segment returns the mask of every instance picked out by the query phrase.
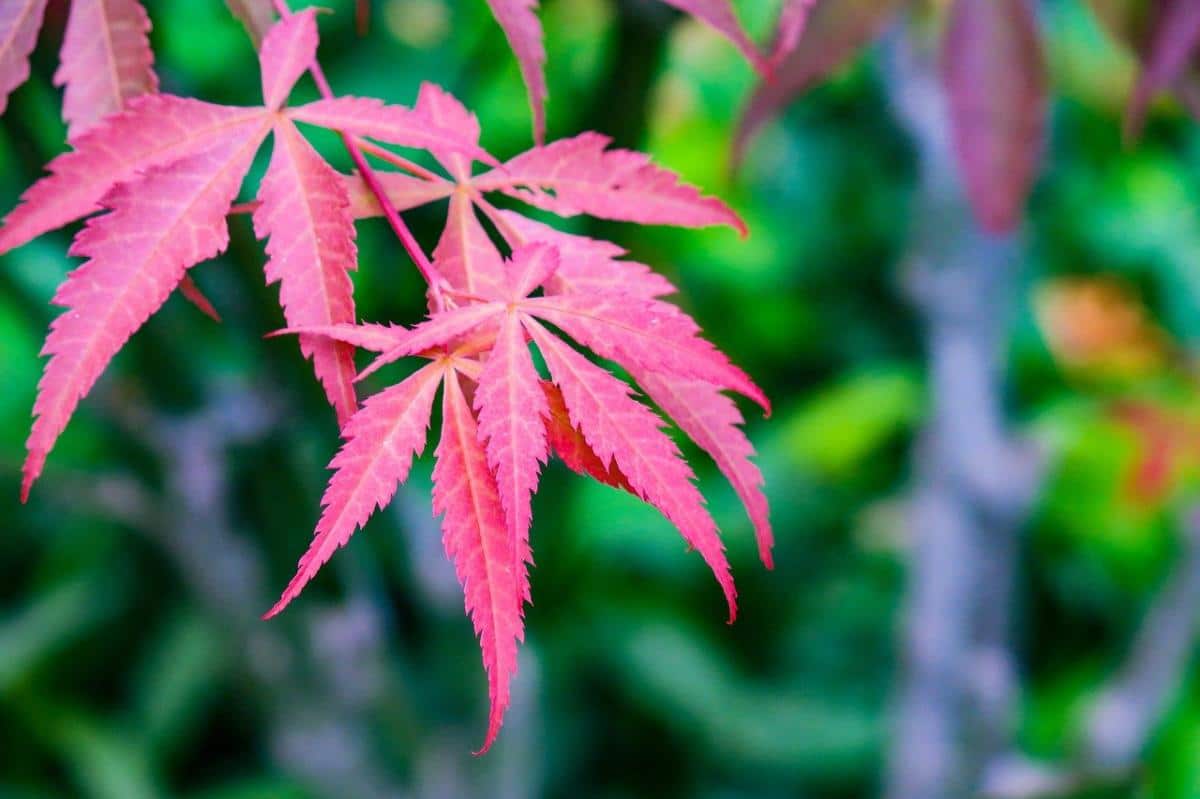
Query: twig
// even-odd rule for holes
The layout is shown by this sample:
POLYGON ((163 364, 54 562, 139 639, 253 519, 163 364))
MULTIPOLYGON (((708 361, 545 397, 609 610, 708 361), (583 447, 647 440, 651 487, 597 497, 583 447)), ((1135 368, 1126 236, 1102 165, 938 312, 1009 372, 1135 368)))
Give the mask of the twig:
POLYGON ((363 151, 397 167, 419 178, 432 181, 441 179, 439 175, 400 155, 360 137, 354 137, 356 143, 363 151))
POLYGON ((1147 613, 1134 640, 1126 661, 1110 685, 1095 701, 1087 719, 1085 760, 1119 771, 1126 771, 1132 768, 1158 722, 1163 716, 1180 685, 1192 653, 1192 645, 1196 638, 1197 610, 1200 606, 1200 506, 1190 508, 1181 524, 1184 551, 1173 572, 1147 613))
MULTIPOLYGON (((280 768, 311 786, 318 794, 353 799, 401 799, 406 795, 393 784, 389 769, 379 762, 369 743, 368 711, 390 689, 356 674, 348 679, 343 669, 310 669, 330 660, 326 622, 311 615, 303 619, 306 636, 287 635, 284 627, 260 623, 259 612, 269 605, 264 563, 256 547, 233 530, 226 453, 228 446, 261 439, 284 415, 272 398, 238 385, 215 393, 196 414, 181 418, 165 416, 108 391, 99 395, 108 414, 124 432, 159 458, 166 479, 161 497, 131 478, 119 477, 73 481, 58 490, 70 492, 71 503, 119 519, 157 541, 170 556, 175 569, 218 625, 233 640, 230 646, 262 700, 270 749, 280 768), (346 695, 344 683, 353 684, 361 695, 346 695)), ((356 618, 356 664, 378 664, 373 669, 382 673, 384 632, 353 596, 338 613, 341 621, 356 618), (376 626, 364 633, 364 624, 376 626)))
POLYGON ((1134 780, 1140 757, 1183 682, 1197 638, 1200 602, 1200 505, 1192 505, 1180 519, 1183 553, 1144 617, 1122 666, 1089 706, 1083 717, 1082 740, 1075 760, 1065 765, 1039 764, 1013 752, 997 759, 988 769, 983 794, 991 799, 1049 799, 1071 795, 1083 787, 1126 783, 1134 780))

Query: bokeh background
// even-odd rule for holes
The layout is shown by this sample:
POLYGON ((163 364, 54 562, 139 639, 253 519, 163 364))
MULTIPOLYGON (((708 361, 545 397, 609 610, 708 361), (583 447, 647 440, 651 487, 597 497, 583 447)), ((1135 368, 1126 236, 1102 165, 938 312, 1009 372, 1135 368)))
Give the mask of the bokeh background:
MULTIPOLYGON (((610 236, 680 286, 679 300, 776 401, 773 419, 750 418, 780 539, 773 573, 758 565, 748 520, 712 465, 689 448, 729 547, 743 601, 731 628, 710 575, 660 517, 628 496, 549 467, 535 501, 533 603, 512 710, 494 752, 479 759, 487 692, 476 645, 429 506, 430 459, 280 620, 259 622, 310 539, 337 427, 293 341, 262 338, 283 323, 247 218, 234 219, 230 252, 192 273, 225 318, 218 326, 177 296, 138 334, 70 425, 29 505, 17 504, 19 470, 54 288, 74 263, 64 255, 71 231, 49 235, 0 259, 0 633, 0 798, 219 799, 634 797, 851 799, 899 789, 912 733, 916 638, 938 671, 939 618, 920 615, 923 580, 938 584, 964 563, 929 541, 929 499, 959 490, 930 460, 976 445, 964 437, 930 445, 945 416, 991 412, 931 376, 932 314, 919 285, 930 261, 919 147, 897 106, 895 40, 936 29, 941 2, 810 92, 757 138, 741 171, 731 178, 728 146, 753 73, 721 38, 659 5, 635 0, 546 0, 551 138, 597 128, 733 203, 748 221, 752 236, 580 222, 574 229, 610 236)), ((1005 243, 984 296, 995 331, 995 400, 1014 458, 983 470, 1004 487, 1021 486, 1002 525, 982 512, 981 531, 1001 529, 999 562, 1013 567, 981 599, 1001 611, 998 663, 963 657, 944 680, 1000 672, 999 707, 950 726, 997 795, 1200 798, 1200 702, 1192 660, 1199 576, 1200 406, 1192 350, 1200 334, 1200 129, 1168 100, 1154 107, 1145 137, 1126 146, 1119 121, 1137 65, 1077 0, 1041 4, 1053 87, 1052 134, 1025 228, 1005 243)), ((442 83, 480 114, 486 147, 504 158, 529 146, 529 115, 516 66, 496 25, 479 0, 376 0, 367 36, 356 34, 352 2, 332 0, 320 54, 336 90, 411 103, 422 79, 442 83)), ((163 90, 239 105, 259 100, 254 50, 221 2, 148 2, 163 90)), ((0 205, 8 208, 64 143, 52 73, 65 10, 54 1, 30 80, 0 122, 0 205)), ((360 224, 359 310, 364 320, 414 322, 423 316, 423 285, 381 222, 360 224)), ((765 37, 776 8, 769 0, 738 3, 747 27, 765 37)), ((438 207, 406 215, 428 249, 437 240, 438 207)), ((318 140, 335 165, 349 167, 333 141, 318 140)), ((953 212, 931 227, 967 224, 953 212)))

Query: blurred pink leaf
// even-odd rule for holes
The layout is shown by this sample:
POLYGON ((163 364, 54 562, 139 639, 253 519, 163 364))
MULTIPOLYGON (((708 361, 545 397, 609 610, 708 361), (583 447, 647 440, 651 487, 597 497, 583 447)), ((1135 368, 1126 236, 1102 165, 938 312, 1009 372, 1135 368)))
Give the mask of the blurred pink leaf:
MULTIPOLYGON (((756 70, 765 74, 768 69, 767 61, 754 43, 749 39, 737 18, 730 0, 663 0, 663 2, 693 16, 731 41, 756 70)), ((798 0, 802 5, 812 0, 798 0)))
POLYGON ((257 47, 275 20, 275 14, 271 0, 225 0, 231 13, 243 24, 252 40, 257 47))
POLYGON ((993 233, 1007 232, 1017 225, 1037 171, 1043 145, 1047 99, 1045 65, 1034 13, 1027 0, 958 0, 952 8, 944 40, 943 71, 953 138, 968 197, 981 225, 993 233))
MULTIPOLYGON (((740 121, 733 148, 734 164, 740 162, 753 135, 785 106, 852 58, 860 49, 877 36, 899 4, 898 0, 817 0, 788 56, 780 60, 769 80, 761 81, 752 94, 740 121)), ((796 35, 797 22, 794 11, 781 17, 777 42, 783 42, 796 35)))
POLYGON ((1168 87, 1183 75, 1200 42, 1200 0, 1162 0, 1147 42, 1142 71, 1130 101, 1125 122, 1126 138, 1136 137, 1142 128, 1146 110, 1154 95, 1168 87))
POLYGON ((799 43, 817 0, 785 0, 776 29, 774 41, 768 61, 769 70, 774 70, 789 56, 799 43))

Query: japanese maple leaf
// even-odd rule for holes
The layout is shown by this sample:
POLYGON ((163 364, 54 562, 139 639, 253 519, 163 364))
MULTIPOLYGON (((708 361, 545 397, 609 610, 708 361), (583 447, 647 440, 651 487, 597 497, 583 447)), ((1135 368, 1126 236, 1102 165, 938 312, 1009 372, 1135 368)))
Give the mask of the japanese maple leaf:
MULTIPOLYGON (((555 281, 569 260, 546 238, 516 247, 509 259, 495 255, 500 273, 474 283, 475 294, 410 329, 372 325, 339 325, 293 330, 307 336, 319 335, 381 353, 369 371, 408 356, 424 356, 434 362, 368 401, 343 429, 346 442, 329 467, 335 471, 322 502, 324 510, 313 541, 296 574, 268 616, 279 613, 376 509, 388 503, 424 445, 437 379, 444 381, 442 436, 434 472, 434 511, 442 514, 445 549, 456 566, 480 643, 490 686, 491 708, 484 751, 494 742, 506 709, 529 590, 531 500, 551 451, 574 470, 629 491, 658 509, 710 566, 726 598, 731 622, 736 615, 736 593, 723 545, 689 467, 653 410, 635 398, 633 388, 583 356, 555 330, 629 370, 650 394, 713 457, 743 497, 758 530, 763 559, 770 565, 770 531, 760 472, 749 460, 753 450, 738 427, 743 418, 721 389, 730 387, 765 404, 761 390, 700 336, 694 322, 674 306, 656 299, 663 286, 647 281, 623 292, 604 285, 581 288, 555 281), (549 369, 550 382, 539 376, 528 347, 532 341, 549 369), (460 381, 470 382, 474 402, 468 406, 460 381)), ((558 234, 568 249, 590 240, 558 234)))
POLYGON ((1158 3, 1142 4, 1124 0, 1090 0, 1090 6, 1108 32, 1132 50, 1141 63, 1141 72, 1129 100, 1125 120, 1125 137, 1130 140, 1140 133, 1150 101, 1160 92, 1171 88, 1185 107, 1195 116, 1200 114, 1200 86, 1197 82, 1196 57, 1200 41, 1200 6, 1190 0, 1164 0, 1158 3))
MULTIPOLYGON (((639 153, 606 149, 607 140, 597 134, 585 134, 533 149, 480 176, 471 176, 469 163, 457 155, 441 159, 452 180, 430 175, 419 178, 392 172, 379 173, 395 206, 404 210, 449 196, 447 224, 434 255, 436 264, 451 287, 469 297, 494 296, 507 290, 509 277, 501 254, 475 212, 479 209, 513 250, 540 242, 554 246, 560 254, 558 267, 542 286, 547 295, 564 295, 563 304, 582 302, 568 295, 584 294, 619 309, 626 294, 647 302, 676 291, 665 278, 639 263, 623 259, 624 249, 609 242, 565 233, 512 211, 496 209, 483 195, 494 190, 564 216, 582 212, 610 219, 689 226, 724 224, 746 230, 736 214, 717 199, 706 197, 639 153)), ((749 459, 754 451, 739 428, 742 419, 733 403, 719 393, 725 387, 766 402, 742 373, 703 359, 686 364, 694 374, 673 377, 655 361, 686 358, 652 337, 635 346, 634 341, 611 342, 604 328, 582 332, 581 341, 603 355, 621 360, 621 351, 645 358, 635 373, 643 388, 717 464, 734 486, 755 525, 763 561, 769 564, 772 535, 758 470, 749 459)), ((451 95, 428 84, 419 93, 417 109, 478 141, 479 126, 474 116, 451 95)), ((675 307, 658 302, 646 312, 678 317, 683 328, 694 331, 698 328, 675 307)), ((350 185, 358 213, 379 213, 361 185, 350 185)), ((469 328, 479 308, 459 313, 457 321, 469 328)), ((548 319, 578 329, 584 321, 548 319)), ((635 304, 625 309, 635 317, 647 307, 635 304)), ((367 374, 390 360, 386 356, 366 370, 367 374)), ((580 469, 598 477, 603 469, 580 469)), ((582 456, 577 463, 593 463, 582 456)))
POLYGON ((1002 234, 1013 230, 1019 223, 1040 164, 1048 102, 1044 59, 1034 11, 1028 0, 957 0, 951 10, 943 44, 942 67, 951 131, 965 190, 979 223, 989 231, 1002 234))
MULTIPOLYGON (((489 158, 475 145, 412 109, 359 98, 328 99, 293 108, 283 107, 294 84, 314 59, 318 38, 313 10, 277 23, 265 37, 260 54, 264 106, 239 108, 165 95, 142 95, 73 141, 74 149, 49 163, 50 175, 31 187, 0 229, 0 254, 48 230, 102 210, 107 211, 89 220, 72 245, 71 254, 88 259, 60 287, 53 302, 69 309, 54 321, 42 353, 51 356, 39 386, 22 490, 25 497, 76 406, 123 344, 186 278, 189 268, 222 252, 228 244, 227 214, 256 152, 269 135, 275 135, 274 155, 260 190, 254 221, 257 233, 268 239, 267 280, 280 283, 285 318, 293 325, 345 323, 355 319, 347 270, 355 268, 354 228, 345 182, 321 159, 297 130, 296 121, 318 125, 390 143, 489 158)), ((301 343, 341 420, 348 419, 356 409, 350 348, 338 343, 302 337, 301 343)))
MULTIPOLYGON (((150 22, 139 0, 73 0, 60 55, 60 66, 54 77, 55 85, 65 86, 63 113, 72 139, 107 115, 119 110, 130 98, 156 91, 157 83, 148 36, 150 22)), ((28 58, 35 45, 46 7, 46 0, 9 0, 0 6, 0 114, 5 110, 8 95, 29 77, 28 58)))
POLYGON ((769 79, 762 79, 754 89, 742 114, 733 148, 733 160, 739 163, 756 132, 790 102, 827 77, 837 68, 849 60, 879 34, 901 4, 899 0, 786 0, 776 27, 769 79))
POLYGON ((818 0, 785 0, 780 12, 773 43, 768 61, 768 69, 773 72, 797 47, 805 30, 811 13, 818 0))
MULTIPOLYGON (((533 118, 534 137, 537 144, 543 143, 545 132, 545 105, 548 95, 544 67, 546 59, 543 29, 537 15, 538 0, 487 0, 489 7, 504 33, 517 60, 527 91, 533 118)), ((662 0, 667 4, 694 17, 731 41, 759 73, 766 74, 769 70, 768 61, 746 34, 738 20, 730 0, 662 0)))

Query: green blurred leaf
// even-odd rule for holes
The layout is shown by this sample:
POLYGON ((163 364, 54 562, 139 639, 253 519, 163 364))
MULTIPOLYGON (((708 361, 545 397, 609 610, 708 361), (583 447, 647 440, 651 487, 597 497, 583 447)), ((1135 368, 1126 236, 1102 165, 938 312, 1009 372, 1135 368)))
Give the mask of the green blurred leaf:
POLYGON ((1049 408, 1038 423, 1043 437, 1056 443, 1059 455, 1042 496, 1038 529, 1044 543, 1064 542, 1100 559, 1114 575, 1137 586, 1155 582, 1171 543, 1170 529, 1162 507, 1134 501, 1131 484, 1138 457, 1138 444, 1131 430, 1101 408, 1074 403, 1049 408))
POLYGON ((853 699, 841 700, 809 690, 758 686, 735 672, 711 646, 688 634, 675 619, 665 623, 643 622, 629 637, 624 654, 626 660, 625 679, 646 705, 671 711, 667 717, 680 734, 741 768, 763 768, 828 777, 868 767, 878 757, 884 734, 882 720, 874 710, 853 699))
POLYGON ((910 370, 902 367, 880 365, 853 373, 820 390, 804 405, 783 420, 787 445, 798 463, 838 479, 849 475, 896 435, 912 427, 923 414, 923 394, 920 382, 910 370))
POLYGON ((39 666, 89 630, 112 616, 118 606, 118 599, 109 583, 95 576, 83 576, 46 587, 42 593, 35 595, 25 607, 0 618, 0 694, 9 691, 17 684, 34 676, 39 666))
POLYGON ((81 717, 66 717, 51 722, 52 733, 83 796, 89 799, 155 799, 162 795, 152 774, 149 753, 139 742, 140 736, 81 717))
POLYGON ((141 675, 137 682, 137 698, 134 713, 137 728, 147 744, 157 751, 170 751, 177 747, 180 739, 190 731, 200 710, 215 698, 214 688, 230 656, 223 648, 227 640, 219 635, 199 616, 190 614, 171 619, 157 638, 151 651, 139 670, 141 675))

